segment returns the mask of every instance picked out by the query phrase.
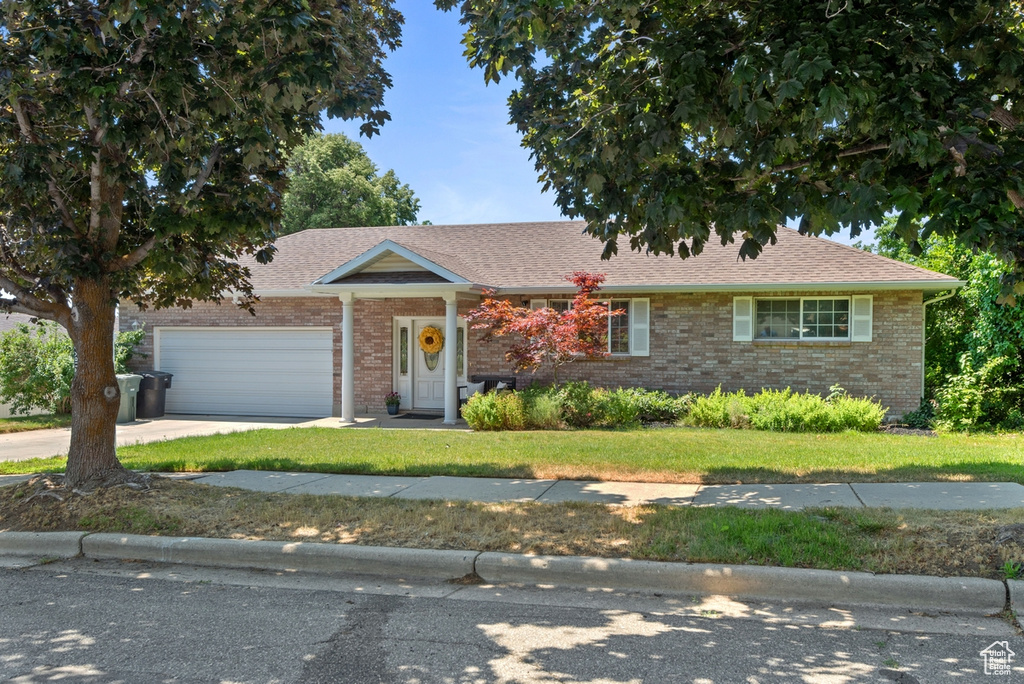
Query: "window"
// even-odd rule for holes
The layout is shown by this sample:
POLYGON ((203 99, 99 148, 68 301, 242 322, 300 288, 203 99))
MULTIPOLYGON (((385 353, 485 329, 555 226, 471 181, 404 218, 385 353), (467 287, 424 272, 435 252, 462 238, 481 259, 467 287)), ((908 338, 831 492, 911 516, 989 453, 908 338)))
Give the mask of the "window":
POLYGON ((620 310, 624 312, 617 316, 610 316, 608 337, 610 354, 630 354, 630 300, 612 300, 610 304, 610 311, 620 310))
MULTIPOLYGON (((611 310, 623 310, 621 315, 608 318, 608 352, 615 355, 628 356, 649 356, 649 298, 637 299, 622 299, 601 302, 603 306, 609 306, 611 310)), ((530 308, 535 310, 547 307, 561 313, 572 310, 572 299, 531 299, 530 308)))
POLYGON ((464 362, 465 354, 465 329, 462 327, 458 327, 456 337, 456 362, 457 376, 462 378, 465 374, 464 370, 465 366, 464 362))
POLYGON ((755 339, 802 340, 838 340, 856 342, 870 342, 872 338, 873 297, 869 295, 854 295, 847 297, 770 298, 734 297, 733 302, 733 341, 750 341, 755 339))
POLYGON ((850 300, 846 298, 832 299, 805 298, 803 299, 760 299, 755 301, 755 337, 759 339, 850 339, 850 300))
POLYGON ((400 351, 399 356, 400 364, 400 375, 404 376, 408 374, 409 370, 409 341, 408 328, 404 326, 400 328, 399 337, 400 351))

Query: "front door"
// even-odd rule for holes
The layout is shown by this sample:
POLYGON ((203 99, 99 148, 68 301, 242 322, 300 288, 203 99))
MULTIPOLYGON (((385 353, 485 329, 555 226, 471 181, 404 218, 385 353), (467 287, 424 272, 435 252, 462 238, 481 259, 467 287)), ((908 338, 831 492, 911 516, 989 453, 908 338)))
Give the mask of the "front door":
MULTIPOLYGON (((413 335, 410 346, 415 358, 413 397, 413 404, 414 408, 433 409, 444 409, 444 358, 445 354, 443 348, 432 354, 423 350, 420 340, 420 336, 425 328, 433 328, 443 333, 444 327, 444 319, 433 320, 415 320, 413 328, 413 335)), ((444 345, 448 346, 449 340, 444 340, 444 345)))

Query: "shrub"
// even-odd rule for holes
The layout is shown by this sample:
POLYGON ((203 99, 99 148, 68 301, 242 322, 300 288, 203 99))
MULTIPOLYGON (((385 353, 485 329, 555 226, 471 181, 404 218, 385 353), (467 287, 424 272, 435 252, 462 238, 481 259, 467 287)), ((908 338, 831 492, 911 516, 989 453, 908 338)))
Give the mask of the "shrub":
POLYGON ((562 417, 566 425, 575 428, 584 428, 599 424, 604 420, 603 412, 606 407, 602 392, 590 386, 587 381, 565 383, 557 390, 562 412, 562 417))
POLYGON ((523 398, 518 393, 505 391, 499 392, 492 392, 482 394, 476 394, 469 399, 462 412, 463 417, 472 429, 484 431, 507 430, 523 430, 526 426, 526 415, 523 398))
POLYGON ((999 428, 1014 429, 1019 428, 1024 388, 1005 384, 1010 375, 1009 371, 1017 366, 1017 361, 1004 357, 998 357, 988 360, 981 368, 971 369, 970 360, 965 354, 961 361, 962 373, 947 379, 947 384, 936 393, 937 410, 934 424, 941 429, 963 431, 999 428))
POLYGON ((672 423, 678 421, 687 411, 689 400, 688 396, 673 398, 666 392, 658 390, 654 391, 638 388, 620 389, 615 394, 621 395, 621 400, 629 402, 636 415, 636 420, 643 423, 672 423))
POLYGON ((738 397, 743 397, 743 390, 731 395, 723 393, 720 386, 709 395, 699 395, 693 400, 689 413, 688 422, 697 427, 720 428, 730 427, 732 423, 730 415, 730 404, 738 397))
POLYGON ((628 390, 620 388, 612 392, 604 392, 603 396, 599 396, 602 404, 601 409, 603 416, 603 424, 609 427, 627 427, 639 424, 639 410, 636 402, 628 390))
MULTIPOLYGON (((61 326, 51 322, 42 322, 34 326, 22 324, 0 336, 0 401, 11 404, 12 413, 28 413, 35 408, 55 413, 71 413, 70 390, 75 368, 72 342, 61 326)), ((119 373, 127 372, 126 365, 134 357, 137 346, 146 334, 140 329, 118 333, 115 339, 115 371, 119 373)))
POLYGON ((866 398, 851 398, 841 388, 833 387, 832 394, 826 399, 811 393, 795 393, 788 388, 784 390, 765 390, 748 397, 743 390, 733 393, 723 393, 719 387, 712 394, 694 399, 687 422, 699 427, 750 427, 763 430, 799 432, 833 432, 847 430, 872 431, 878 429, 886 411, 880 404, 866 398))
POLYGON ((531 395, 523 392, 523 398, 525 409, 526 429, 543 429, 552 430, 561 428, 561 405, 558 397, 551 392, 538 392, 531 395))

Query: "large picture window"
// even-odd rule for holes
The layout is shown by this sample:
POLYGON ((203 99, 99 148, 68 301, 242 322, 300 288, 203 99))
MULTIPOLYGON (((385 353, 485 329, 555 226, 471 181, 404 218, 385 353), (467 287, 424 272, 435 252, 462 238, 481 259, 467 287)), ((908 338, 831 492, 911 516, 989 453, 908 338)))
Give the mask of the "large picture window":
POLYGON ((805 298, 801 299, 759 299, 755 301, 755 339, 833 339, 846 340, 850 339, 850 300, 846 298, 805 298))

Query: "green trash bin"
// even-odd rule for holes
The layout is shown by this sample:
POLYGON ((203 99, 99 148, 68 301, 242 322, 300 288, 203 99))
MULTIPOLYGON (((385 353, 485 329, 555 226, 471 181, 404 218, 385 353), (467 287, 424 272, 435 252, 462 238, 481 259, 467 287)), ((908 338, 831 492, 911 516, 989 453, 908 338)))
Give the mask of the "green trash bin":
POLYGON ((121 374, 117 376, 120 393, 120 406, 116 423, 128 423, 136 420, 136 402, 139 389, 143 377, 135 374, 121 374))

